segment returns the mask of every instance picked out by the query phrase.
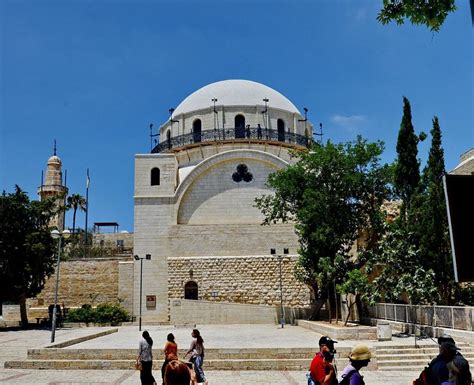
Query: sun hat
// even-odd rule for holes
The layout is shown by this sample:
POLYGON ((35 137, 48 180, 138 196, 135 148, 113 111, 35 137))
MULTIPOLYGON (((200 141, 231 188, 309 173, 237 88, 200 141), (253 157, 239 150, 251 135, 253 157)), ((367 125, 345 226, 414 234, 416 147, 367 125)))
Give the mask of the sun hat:
POLYGON ((355 347, 354 347, 351 352, 349 356, 350 360, 357 361, 368 360, 371 358, 371 354, 369 349, 367 346, 363 345, 359 345, 355 347))

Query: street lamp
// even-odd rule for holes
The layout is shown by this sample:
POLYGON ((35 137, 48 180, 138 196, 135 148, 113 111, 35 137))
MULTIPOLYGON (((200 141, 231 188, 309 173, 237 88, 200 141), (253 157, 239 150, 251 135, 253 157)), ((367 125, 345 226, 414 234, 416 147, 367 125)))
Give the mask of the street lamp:
POLYGON ((151 254, 146 254, 145 257, 139 257, 138 255, 134 255, 134 259, 137 261, 140 260, 140 299, 139 318, 139 331, 141 331, 142 319, 142 288, 143 268, 143 259, 150 260, 151 260, 151 254))
MULTIPOLYGON (((280 290, 280 309, 281 315, 280 319, 281 327, 284 328, 285 320, 283 303, 283 299, 282 278, 282 263, 283 255, 279 254, 277 256, 279 260, 279 270, 280 290)), ((289 249, 284 247, 283 252, 284 256, 289 254, 289 249)), ((271 247, 270 251, 271 255, 275 255, 276 253, 276 249, 271 247)))
POLYGON ((61 250, 62 246, 62 239, 65 239, 69 238, 71 234, 70 231, 66 229, 61 232, 55 229, 55 230, 51 231, 51 237, 54 239, 58 239, 57 263, 56 269, 56 273, 55 294, 54 305, 52 317, 51 343, 55 342, 55 335, 57 315, 58 290, 59 286, 60 259, 61 250))

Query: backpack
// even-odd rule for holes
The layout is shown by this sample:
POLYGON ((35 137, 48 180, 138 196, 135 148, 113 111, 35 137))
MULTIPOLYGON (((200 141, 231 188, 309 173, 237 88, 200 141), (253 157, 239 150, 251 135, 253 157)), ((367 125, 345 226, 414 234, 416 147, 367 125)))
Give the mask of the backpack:
MULTIPOLYGON (((352 376, 356 371, 357 370, 352 370, 349 372, 344 376, 339 384, 340 385, 350 385, 350 380, 352 376)), ((363 381, 362 379, 362 383, 364 383, 363 381)))
POLYGON ((431 367, 430 363, 428 366, 423 369, 418 378, 413 381, 413 385, 431 385, 435 384, 431 367))

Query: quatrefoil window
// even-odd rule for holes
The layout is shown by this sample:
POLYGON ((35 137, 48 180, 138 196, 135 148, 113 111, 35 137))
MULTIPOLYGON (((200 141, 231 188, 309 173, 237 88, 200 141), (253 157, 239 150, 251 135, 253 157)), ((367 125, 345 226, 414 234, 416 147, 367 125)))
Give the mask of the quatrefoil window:
POLYGON ((232 174, 232 178, 234 182, 239 183, 242 181, 247 182, 247 183, 252 181, 253 180, 253 176, 248 170, 248 169, 247 165, 243 164, 239 164, 236 169, 236 171, 232 174))

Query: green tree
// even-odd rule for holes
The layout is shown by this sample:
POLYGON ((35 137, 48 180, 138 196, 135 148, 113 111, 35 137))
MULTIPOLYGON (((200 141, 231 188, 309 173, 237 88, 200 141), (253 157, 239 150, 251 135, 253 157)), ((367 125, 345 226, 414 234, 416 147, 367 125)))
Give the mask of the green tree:
POLYGON ((386 225, 386 231, 376 248, 367 251, 364 256, 367 261, 365 266, 367 273, 375 276, 371 283, 371 289, 367 298, 373 303, 382 300, 386 302, 399 302, 406 298, 413 304, 436 302, 439 297, 437 288, 435 284, 435 275, 433 270, 425 269, 420 262, 421 257, 419 249, 415 246, 414 235, 408 231, 401 221, 386 225))
POLYGON ((409 228, 416 236, 416 242, 420 250, 421 262, 426 269, 430 269, 435 272, 435 282, 442 297, 441 302, 447 305, 450 301, 450 296, 454 288, 453 270, 451 257, 446 206, 442 178, 445 173, 444 154, 441 141, 442 137, 438 119, 435 115, 433 119, 433 126, 431 132, 432 140, 427 164, 423 172, 421 191, 415 198, 410 216, 409 228))
POLYGON ((415 134, 414 128, 412 124, 412 118, 410 102, 406 97, 403 97, 403 115, 398 135, 396 150, 397 152, 397 159, 394 172, 394 185, 395 191, 403 201, 403 205, 401 209, 401 216, 404 221, 406 212, 409 207, 412 196, 418 190, 420 179, 419 166, 419 162, 417 158, 418 151, 417 147, 419 139, 415 134))
POLYGON ((348 321, 352 314, 355 307, 358 302, 365 299, 367 295, 367 293, 371 292, 370 286, 367 275, 359 269, 355 269, 347 272, 347 274, 344 278, 343 282, 337 286, 337 290, 340 294, 345 296, 345 300, 347 305, 348 312, 343 326, 347 326, 348 321))
POLYGON ((289 221, 294 222, 299 241, 299 256, 297 277, 312 288, 313 299, 322 304, 334 293, 334 281, 344 275, 345 264, 337 261, 347 261, 351 257, 350 250, 354 242, 364 229, 372 229, 367 234, 367 245, 371 245, 383 221, 381 210, 382 201, 388 196, 389 167, 380 165, 380 156, 383 150, 382 142, 370 143, 358 136, 356 141, 343 144, 334 144, 328 141, 325 145, 317 144, 313 145, 309 152, 294 152, 297 162, 270 175, 267 183, 275 192, 271 195, 265 195, 256 199, 256 205, 264 215, 264 224, 289 221))
POLYGON ((383 0, 383 7, 376 19, 383 24, 387 24, 393 20, 400 25, 404 23, 405 19, 409 19, 412 24, 421 25, 425 25, 435 32, 439 30, 448 15, 456 10, 455 0, 383 0))
POLYGON ((38 201, 30 201, 26 193, 16 186, 15 192, 8 194, 4 191, 0 199, 0 301, 11 301, 20 303, 21 324, 25 327, 28 323, 26 308, 26 299, 35 296, 43 289, 46 278, 54 272, 54 256, 55 246, 48 227, 49 220, 55 215, 55 205, 52 200, 38 201))
POLYGON ((75 230, 76 214, 78 209, 84 212, 86 209, 86 201, 84 197, 79 194, 73 194, 67 198, 66 207, 68 209, 73 209, 73 226, 72 233, 75 234, 75 230))

